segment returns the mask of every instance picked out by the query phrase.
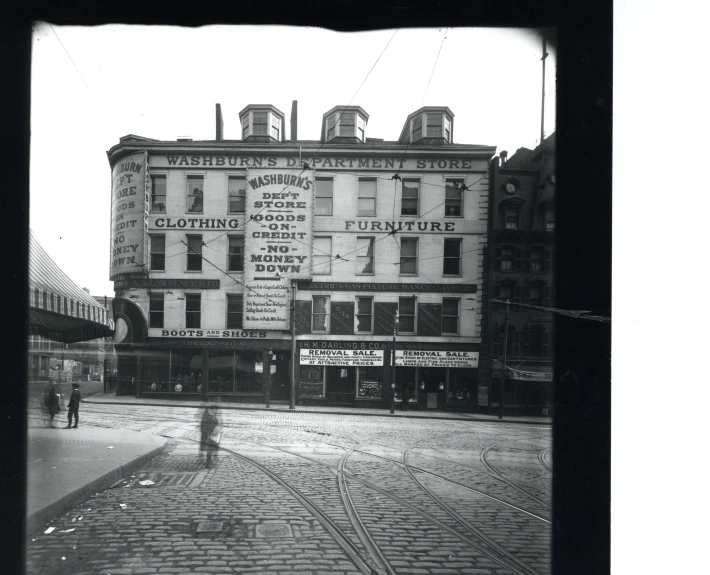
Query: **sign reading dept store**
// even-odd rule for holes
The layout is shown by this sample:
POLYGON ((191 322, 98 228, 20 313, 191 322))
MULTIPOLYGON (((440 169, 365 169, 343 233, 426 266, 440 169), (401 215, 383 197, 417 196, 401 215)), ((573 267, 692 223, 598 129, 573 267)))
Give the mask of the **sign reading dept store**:
POLYGON ((474 368, 478 367, 479 352, 467 351, 422 351, 396 350, 395 355, 395 366, 417 367, 438 367, 461 368, 474 368))
POLYGON ((313 200, 315 184, 312 170, 248 169, 245 218, 245 269, 243 323, 244 329, 285 330, 289 329, 289 279, 311 278, 313 222, 313 200))

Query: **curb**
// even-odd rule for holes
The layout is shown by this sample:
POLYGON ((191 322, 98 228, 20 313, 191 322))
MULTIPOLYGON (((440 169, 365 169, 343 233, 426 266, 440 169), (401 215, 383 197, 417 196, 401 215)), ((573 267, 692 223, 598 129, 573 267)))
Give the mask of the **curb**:
MULTIPOLYGON (((286 409, 279 407, 241 407, 235 404, 220 402, 206 402, 217 405, 222 409, 260 411, 270 412, 279 411, 294 413, 307 413, 375 417, 422 419, 495 423, 507 423, 533 425, 552 425, 553 421, 533 421, 525 419, 479 419, 474 416, 466 417, 437 416, 433 415, 428 416, 416 415, 404 415, 398 412, 392 413, 358 413, 335 411, 303 411, 286 409)), ((180 404, 157 402, 153 403, 83 400, 82 403, 98 405, 119 405, 149 407, 151 406, 195 409, 203 407, 204 403, 186 404, 180 404)))
POLYGON ((140 467, 146 462, 160 454, 165 447, 167 439, 163 445, 122 465, 120 465, 89 483, 80 487, 58 500, 35 512, 27 517, 25 526, 26 536, 30 536, 34 532, 43 527, 46 522, 52 520, 71 507, 88 499, 92 494, 105 490, 117 481, 129 475, 136 469, 140 467))

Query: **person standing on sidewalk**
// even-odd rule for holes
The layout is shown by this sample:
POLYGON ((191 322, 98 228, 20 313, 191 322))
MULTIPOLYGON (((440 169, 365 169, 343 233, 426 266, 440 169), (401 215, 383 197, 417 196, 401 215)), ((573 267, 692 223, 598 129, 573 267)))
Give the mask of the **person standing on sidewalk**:
POLYGON ((81 394, 79 390, 79 383, 73 383, 72 386, 73 388, 69 403, 68 404, 68 424, 66 428, 72 427, 72 415, 75 421, 73 428, 78 428, 79 417, 78 413, 79 409, 79 405, 81 401, 81 394))
POLYGON ((59 397, 56 392, 54 385, 50 386, 48 395, 46 400, 47 402, 47 408, 49 416, 49 420, 48 427, 54 427, 53 423, 53 419, 55 415, 59 412, 60 408, 59 403, 59 397))

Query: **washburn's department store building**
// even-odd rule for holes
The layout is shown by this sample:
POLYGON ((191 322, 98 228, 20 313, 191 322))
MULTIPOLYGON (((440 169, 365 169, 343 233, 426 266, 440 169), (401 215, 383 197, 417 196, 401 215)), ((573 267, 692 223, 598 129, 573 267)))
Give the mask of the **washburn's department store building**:
POLYGON ((113 178, 112 197, 111 279, 115 282, 114 311, 120 392, 149 396, 219 396, 222 401, 261 402, 268 384, 272 401, 289 400, 291 281, 297 285, 294 310, 297 354, 296 404, 388 407, 393 393, 399 402, 406 384, 413 407, 478 411, 478 356, 481 344, 483 266, 488 212, 489 163, 495 147, 453 144, 454 114, 446 107, 424 107, 408 116, 397 142, 366 137, 368 114, 360 107, 337 106, 324 114, 320 141, 297 140, 296 101, 291 118, 291 140, 285 140, 285 115, 271 105, 248 105, 240 113, 243 140, 223 140, 221 109, 217 104, 217 135, 215 141, 160 141, 128 135, 108 152, 113 178), (396 390, 391 387, 393 334, 398 312, 396 390))

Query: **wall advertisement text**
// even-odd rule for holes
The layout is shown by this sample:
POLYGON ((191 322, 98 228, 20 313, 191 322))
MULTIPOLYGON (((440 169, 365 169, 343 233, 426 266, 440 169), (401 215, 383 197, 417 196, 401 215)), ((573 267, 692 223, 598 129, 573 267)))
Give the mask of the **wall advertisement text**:
POLYGON ((365 350, 343 349, 338 350, 328 349, 302 349, 300 351, 300 365, 331 366, 354 366, 359 367, 382 366, 384 353, 382 350, 365 350))
POLYGON ((478 368, 479 351, 427 351, 395 350, 395 365, 406 367, 437 367, 460 368, 478 368))

